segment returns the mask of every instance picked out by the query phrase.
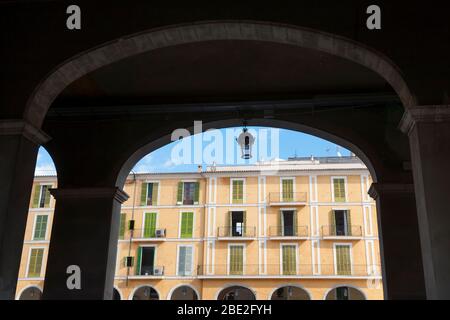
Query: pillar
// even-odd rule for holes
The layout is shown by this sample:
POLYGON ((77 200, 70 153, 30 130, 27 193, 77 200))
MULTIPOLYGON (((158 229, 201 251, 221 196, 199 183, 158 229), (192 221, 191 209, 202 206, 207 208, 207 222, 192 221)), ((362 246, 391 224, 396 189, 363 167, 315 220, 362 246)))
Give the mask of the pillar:
POLYGON ((411 108, 406 111, 399 128, 408 135, 411 149, 411 161, 413 173, 422 251, 426 289, 428 299, 450 299, 450 183, 450 105, 442 105, 438 106, 424 106, 411 108))
MULTIPOLYGON (((116 260, 118 238, 119 232, 120 206, 129 196, 115 186, 110 188, 74 188, 52 189, 51 193, 56 198, 56 204, 44 286, 43 299, 59 299, 68 300, 72 299, 93 300, 112 299, 116 260), (69 266, 76 266, 80 271, 80 288, 75 288, 67 285, 68 278, 75 273, 67 271, 69 266)), ((68 282, 74 284, 73 278, 68 282)))
POLYGON ((20 120, 1 120, 0 125, 0 245, 0 300, 14 299, 19 270, 31 192, 38 149, 40 144, 45 143, 49 138, 45 133, 25 122, 20 120))
POLYGON ((419 234, 414 191, 413 184, 393 183, 373 183, 369 191, 370 196, 377 201, 378 225, 380 237, 380 243, 384 289, 385 298, 391 300, 422 299, 426 299, 419 234))

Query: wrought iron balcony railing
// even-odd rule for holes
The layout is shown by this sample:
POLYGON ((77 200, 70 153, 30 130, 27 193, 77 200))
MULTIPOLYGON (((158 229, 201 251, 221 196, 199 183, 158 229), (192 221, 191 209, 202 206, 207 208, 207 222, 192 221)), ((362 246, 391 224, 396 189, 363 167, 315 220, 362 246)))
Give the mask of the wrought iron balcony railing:
POLYGON ((269 229, 269 236, 272 237, 308 237, 309 233, 308 232, 308 226, 299 226, 295 227, 291 226, 270 226, 269 229))
POLYGON ((223 227, 218 227, 217 234, 218 237, 221 238, 225 237, 228 238, 234 237, 238 238, 247 237, 255 237, 256 235, 256 227, 252 226, 221 226, 223 227))
POLYGON ((121 240, 127 240, 131 238, 129 237, 133 237, 133 239, 143 239, 162 240, 166 238, 166 229, 164 228, 148 229, 142 228, 144 229, 140 229, 126 230, 123 236, 119 236, 120 241, 121 240))
POLYGON ((327 226, 322 226, 322 237, 362 237, 362 227, 357 225, 337 226, 339 225, 325 225, 327 226))
POLYGON ((135 276, 164 276, 164 266, 142 266, 138 272, 136 272, 135 276))
POLYGON ((269 193, 269 203, 273 205, 280 204, 284 204, 288 203, 295 204, 295 203, 302 204, 307 202, 307 193, 305 192, 292 192, 288 193, 278 192, 273 192, 269 193))

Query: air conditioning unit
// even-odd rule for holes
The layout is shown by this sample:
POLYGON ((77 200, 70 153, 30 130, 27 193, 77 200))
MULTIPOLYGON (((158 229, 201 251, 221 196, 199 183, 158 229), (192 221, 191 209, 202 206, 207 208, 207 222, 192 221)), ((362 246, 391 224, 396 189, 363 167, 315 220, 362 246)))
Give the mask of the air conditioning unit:
POLYGON ((157 229, 155 233, 157 238, 160 238, 165 237, 165 231, 167 230, 163 229, 157 229))
POLYGON ((162 267, 158 267, 154 268, 154 275, 157 276, 162 276, 164 273, 164 268, 162 267))

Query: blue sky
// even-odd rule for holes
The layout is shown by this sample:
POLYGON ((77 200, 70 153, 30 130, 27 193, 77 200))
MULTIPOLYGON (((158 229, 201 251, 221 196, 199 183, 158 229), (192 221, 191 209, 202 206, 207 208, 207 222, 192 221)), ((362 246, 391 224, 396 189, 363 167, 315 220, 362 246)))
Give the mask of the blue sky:
MULTIPOLYGON (((217 130, 210 134, 201 134, 185 138, 180 141, 176 141, 154 151, 143 158, 138 162, 133 170, 137 172, 179 172, 196 171, 199 163, 204 166, 212 164, 213 159, 218 164, 234 165, 244 163, 240 157, 239 147, 234 138, 241 132, 242 128, 230 128, 217 130), (185 163, 180 163, 180 155, 185 163)), ((339 154, 347 156, 351 153, 344 148, 325 140, 310 135, 295 131, 280 129, 257 127, 248 127, 249 131, 256 137, 253 149, 253 158, 245 163, 251 163, 276 159, 286 159, 295 155, 300 157, 319 156, 335 156, 339 154)), ((45 149, 40 147, 36 167, 36 174, 54 174, 55 170, 52 159, 45 149)))

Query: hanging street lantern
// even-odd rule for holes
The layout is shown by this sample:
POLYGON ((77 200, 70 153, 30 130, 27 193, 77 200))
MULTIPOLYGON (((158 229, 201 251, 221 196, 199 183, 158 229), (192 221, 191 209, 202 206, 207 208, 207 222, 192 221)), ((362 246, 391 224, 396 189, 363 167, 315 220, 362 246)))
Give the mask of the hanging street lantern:
POLYGON ((246 123, 244 121, 244 127, 242 132, 236 140, 239 145, 240 145, 241 151, 241 158, 244 159, 251 159, 252 157, 252 146, 254 143, 255 139, 251 133, 250 133, 246 127, 246 123))

